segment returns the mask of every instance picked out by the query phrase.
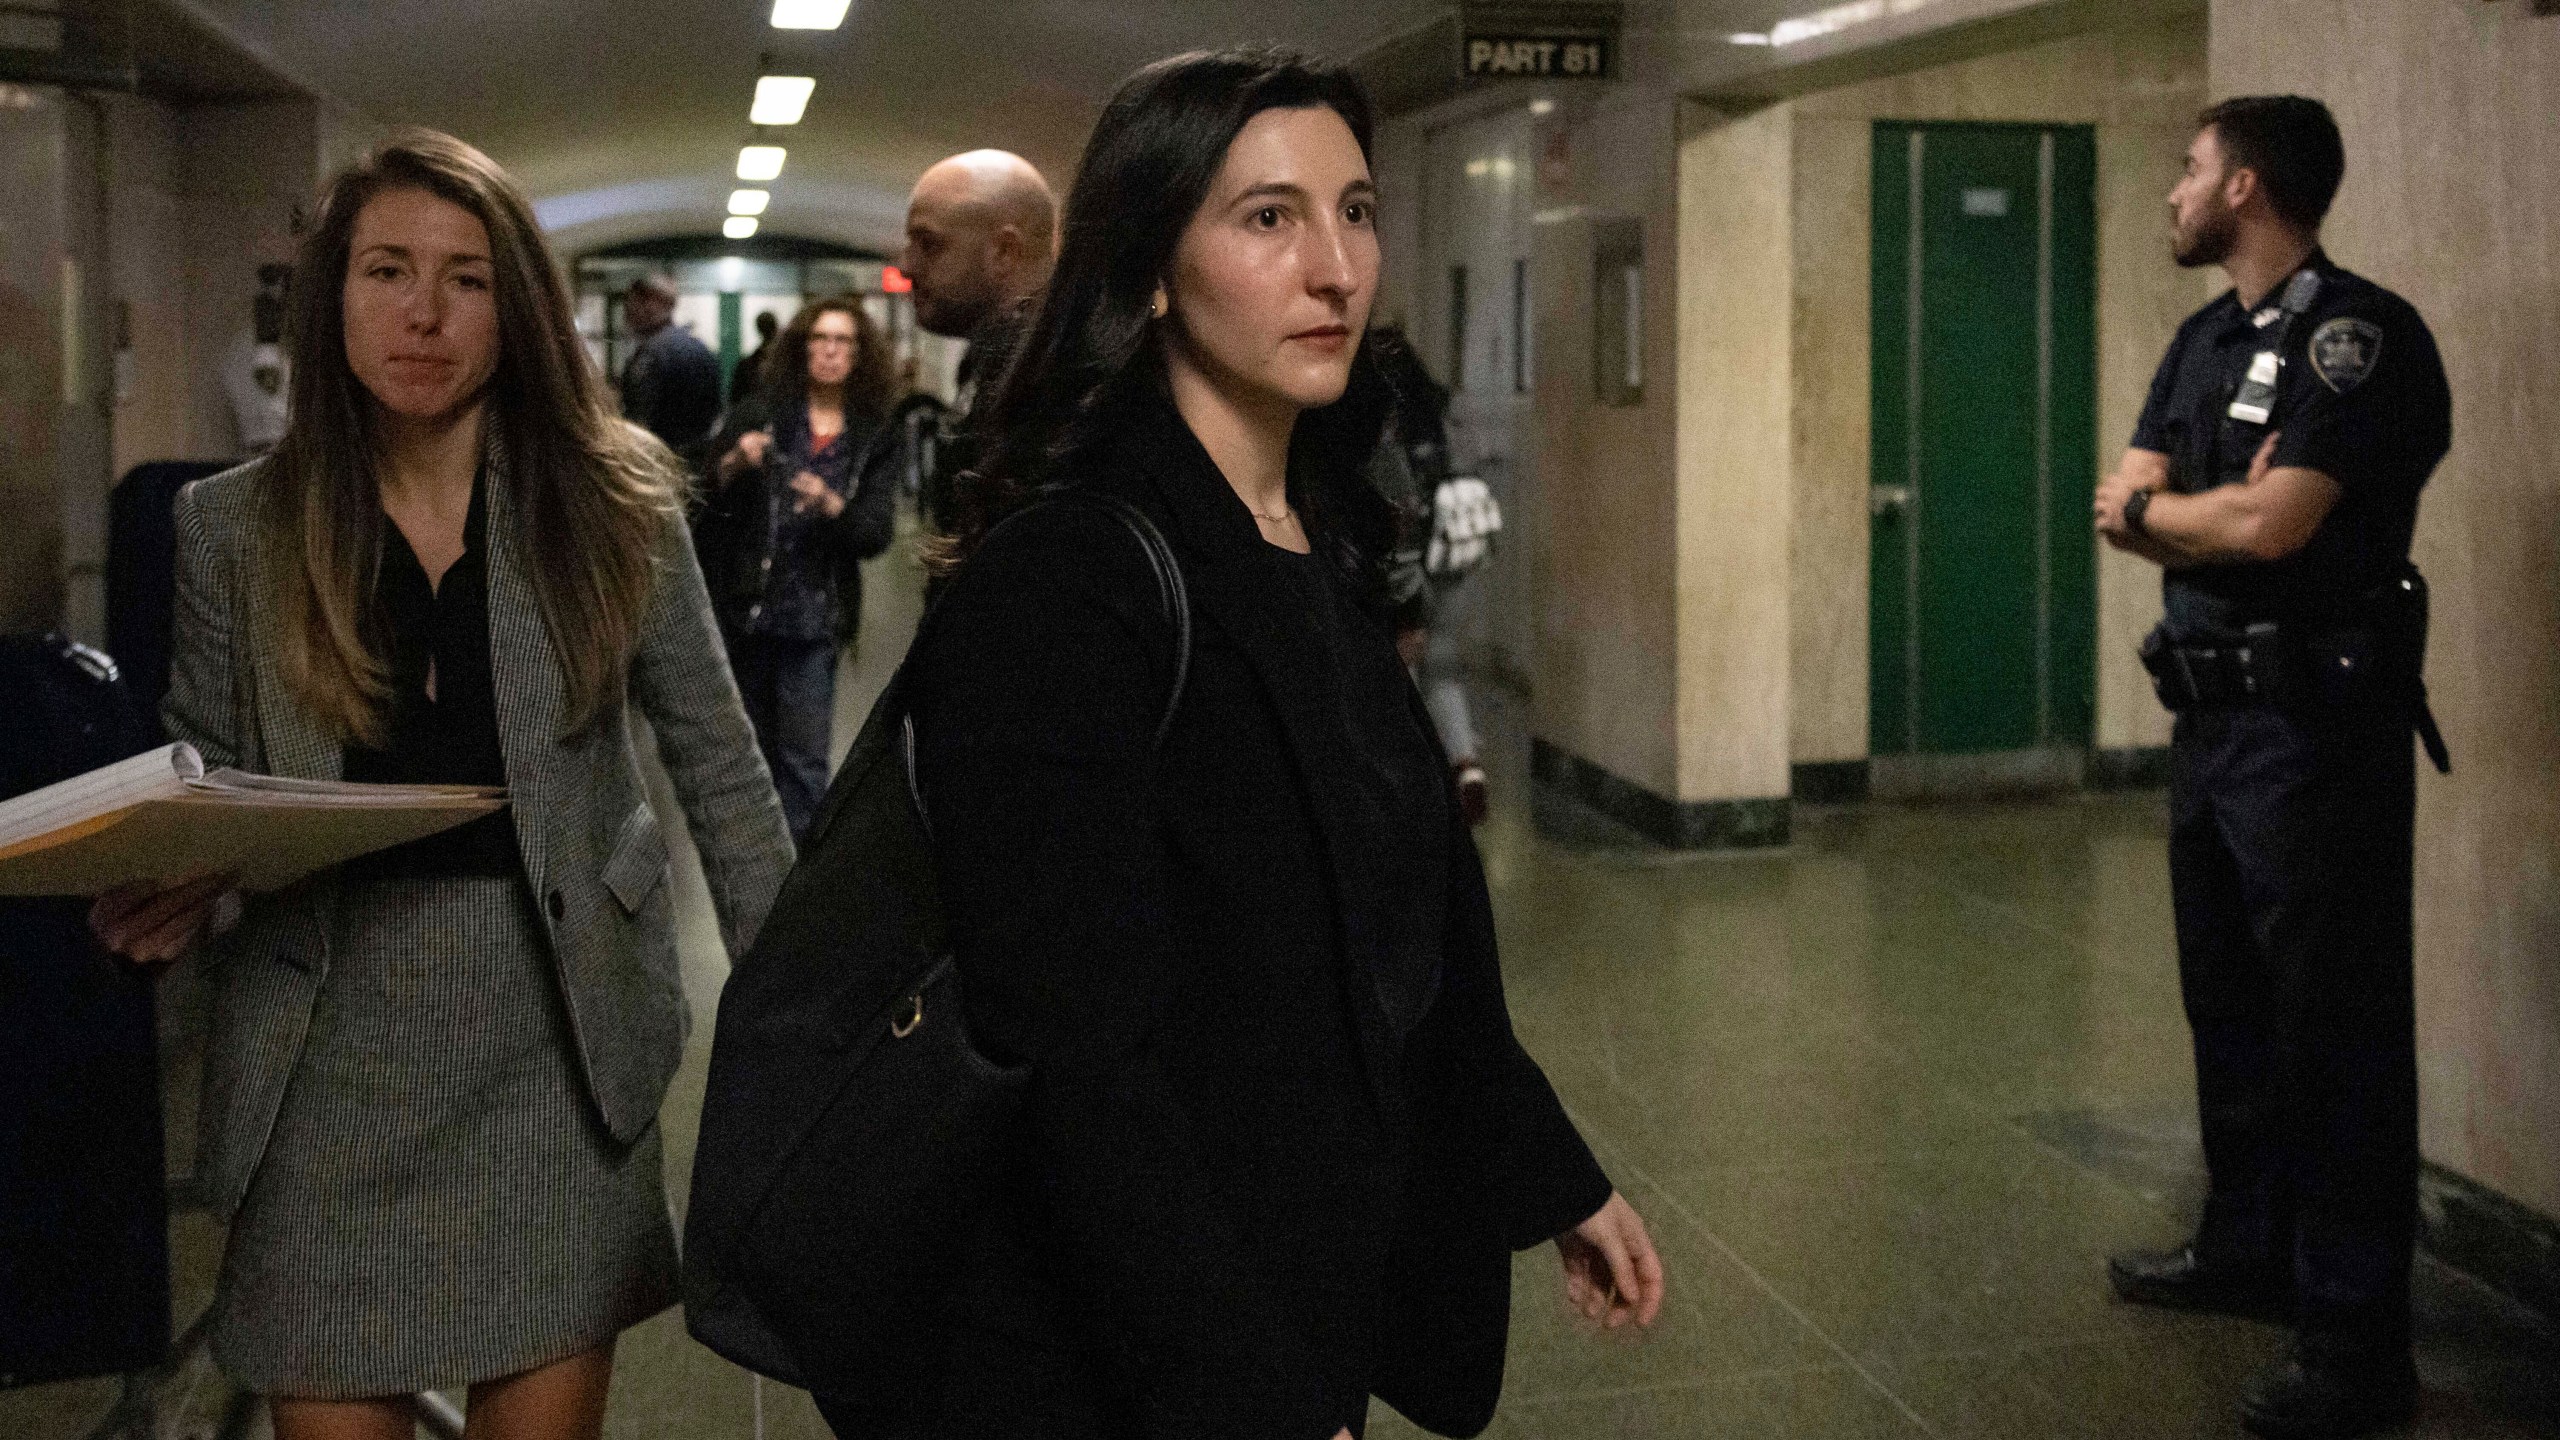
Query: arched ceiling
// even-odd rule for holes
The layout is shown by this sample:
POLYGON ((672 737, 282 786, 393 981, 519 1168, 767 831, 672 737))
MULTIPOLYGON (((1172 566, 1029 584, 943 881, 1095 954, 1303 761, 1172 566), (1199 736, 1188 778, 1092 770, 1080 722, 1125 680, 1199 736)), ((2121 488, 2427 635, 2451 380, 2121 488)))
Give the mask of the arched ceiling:
POLYGON ((791 151, 764 223, 768 229, 894 248, 911 182, 934 159, 980 145, 1018 150, 1063 183, 1102 100, 1136 64, 1183 49, 1260 38, 1345 57, 1444 10, 1439 0, 861 0, 835 32, 774 31, 766 0, 411 0, 398 4, 268 0, 184 0, 291 75, 376 122, 425 124, 461 135, 494 155, 536 199, 560 246, 571 253, 653 234, 714 231, 725 209, 761 53, 771 53, 776 71, 817 77, 804 123, 769 133, 791 151))

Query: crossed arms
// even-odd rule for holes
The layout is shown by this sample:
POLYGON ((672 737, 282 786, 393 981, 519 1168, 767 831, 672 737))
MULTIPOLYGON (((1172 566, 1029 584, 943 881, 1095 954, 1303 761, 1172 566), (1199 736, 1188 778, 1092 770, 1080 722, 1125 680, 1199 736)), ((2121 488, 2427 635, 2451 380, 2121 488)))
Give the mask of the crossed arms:
POLYGON ((2129 448, 2113 474, 2101 481, 2094 499, 2096 530, 2111 546, 2169 568, 2228 563, 2267 563, 2288 557, 2306 545, 2341 497, 2339 482, 2317 469, 2272 465, 2278 436, 2271 433, 2255 455, 2245 482, 2191 494, 2168 492, 2169 457, 2159 451, 2129 448), (2139 535, 2127 527, 2123 507, 2139 491, 2152 492, 2139 535))

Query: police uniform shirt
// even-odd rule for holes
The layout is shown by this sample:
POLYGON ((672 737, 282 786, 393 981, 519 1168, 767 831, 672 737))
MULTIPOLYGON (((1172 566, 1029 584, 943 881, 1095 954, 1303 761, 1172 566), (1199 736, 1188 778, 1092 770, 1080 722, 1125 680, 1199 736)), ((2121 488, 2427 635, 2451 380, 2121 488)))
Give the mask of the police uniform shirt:
POLYGON ((2278 284, 2254 312, 2229 291, 2184 322, 2156 374, 2131 445, 2169 456, 2169 489, 2190 494, 2244 480, 2256 452, 2271 431, 2280 434, 2271 466, 2316 469, 2338 483, 2341 498, 2305 548, 2280 561, 2207 565, 2166 570, 2163 594, 2171 632, 2184 640, 2231 639, 2249 623, 2342 616, 2360 596, 2395 577, 2407 558, 2421 488, 2450 445, 2450 397, 2433 336, 2415 310, 2397 295, 2336 266, 2316 249, 2304 267, 2322 278, 2317 297, 2284 335, 2274 398, 2263 423, 2229 414, 2253 363, 2284 331, 2278 284))

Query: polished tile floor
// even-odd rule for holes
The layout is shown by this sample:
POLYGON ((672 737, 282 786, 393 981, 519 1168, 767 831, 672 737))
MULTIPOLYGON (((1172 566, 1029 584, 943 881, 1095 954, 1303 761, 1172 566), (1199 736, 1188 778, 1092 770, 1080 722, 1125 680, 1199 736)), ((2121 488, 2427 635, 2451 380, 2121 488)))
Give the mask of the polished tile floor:
MULTIPOLYGON (((1675 1286, 1661 1325, 1640 1343, 1584 1332, 1562 1311, 1551 1250, 1520 1257, 1508 1392, 1492 1434, 1511 1440, 1893 1437, 2237 1437, 2233 1397, 2282 1336, 2257 1323, 2160 1315, 2113 1302, 2100 1269, 2110 1248, 2178 1241, 2199 1187, 2186 1042, 2170 958, 2161 799, 2148 793, 2027 804, 1807 811, 1786 852, 1687 858, 1655 853, 1570 805, 1528 802, 1520 724, 1498 699, 1489 703, 1498 804, 1483 837, 1501 916, 1513 1017, 1622 1188, 1652 1222, 1675 1286)), ((2560 1334, 2458 1274, 2421 1263, 2422 1437, 2560 1436, 2560 1334)), ((625 1337, 608 1428, 615 1440, 825 1440, 805 1395, 752 1380, 691 1343, 672 1313, 625 1337)), ((684 876, 687 976, 701 1022, 665 1112, 673 1183, 681 1205, 720 962, 697 873, 684 876)), ((847 740, 914 620, 912 573, 892 559, 874 573, 865 644, 844 677, 839 735, 847 740)), ((0 1395, 0 1437, 69 1440, 88 1434, 114 1397, 99 1381, 0 1395)), ((200 1217, 178 1220, 182 1310, 202 1305, 220 1238, 200 1217)), ((194 1367, 170 1386, 173 1429, 211 1433, 221 1387, 194 1367)), ((1381 1408, 1369 1434, 1393 1440, 1420 1434, 1381 1408)))

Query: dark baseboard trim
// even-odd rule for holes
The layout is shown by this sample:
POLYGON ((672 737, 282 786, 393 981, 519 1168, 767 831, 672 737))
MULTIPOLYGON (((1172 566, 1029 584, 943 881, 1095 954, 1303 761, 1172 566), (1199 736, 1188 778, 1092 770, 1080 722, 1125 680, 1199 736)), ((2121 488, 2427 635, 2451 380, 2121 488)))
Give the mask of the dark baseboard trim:
POLYGON ((2420 1241, 2425 1250, 2549 1319, 2560 1322, 2560 1223, 2447 1168, 2426 1162, 2420 1176, 2420 1241))
POLYGON ((1862 760, 1800 763, 1791 766, 1791 789, 1793 801, 1800 804, 1843 804, 1864 802, 1872 796, 1870 762, 1862 760))
POLYGON ((1688 850, 1771 847, 1788 843, 1791 830, 1792 803, 1784 797, 1678 803, 1539 738, 1532 741, 1532 768, 1535 779, 1666 847, 1688 850))
POLYGON ((2170 752, 2166 747, 2093 748, 2088 757, 2084 783, 2089 790, 2112 791, 2165 788, 2169 784, 2170 752))

